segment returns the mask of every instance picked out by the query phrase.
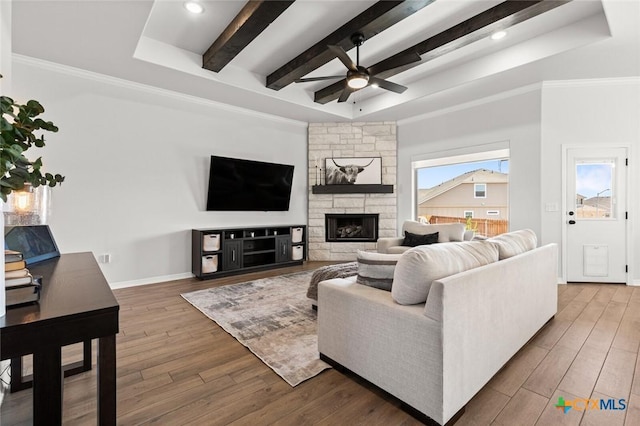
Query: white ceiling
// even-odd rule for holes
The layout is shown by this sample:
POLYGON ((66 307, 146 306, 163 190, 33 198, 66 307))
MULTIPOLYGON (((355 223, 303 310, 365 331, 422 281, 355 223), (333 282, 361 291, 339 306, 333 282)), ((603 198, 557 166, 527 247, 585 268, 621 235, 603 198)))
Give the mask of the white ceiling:
MULTIPOLYGON (((510 28, 507 37, 499 41, 483 39, 388 79, 410 87, 404 94, 397 94, 369 87, 352 95, 346 103, 331 102, 324 105, 313 103, 313 92, 325 86, 327 82, 292 84, 277 92, 265 87, 266 76, 372 5, 372 0, 340 1, 298 0, 279 17, 220 72, 216 73, 201 68, 202 55, 244 5, 245 1, 204 0, 205 14, 193 15, 184 10, 182 0, 76 1, 47 1, 13 0, 12 43, 14 53, 45 60, 240 107, 302 121, 397 120, 427 113, 545 80, 558 80, 639 76, 640 71, 640 3, 636 0, 575 0, 510 28)), ((361 64, 368 66, 496 5, 501 1, 438 0, 420 11, 367 41, 361 48, 361 64)), ((333 60, 307 76, 345 74, 345 67, 337 60, 333 60)), ((355 50, 348 53, 354 59, 355 50)))

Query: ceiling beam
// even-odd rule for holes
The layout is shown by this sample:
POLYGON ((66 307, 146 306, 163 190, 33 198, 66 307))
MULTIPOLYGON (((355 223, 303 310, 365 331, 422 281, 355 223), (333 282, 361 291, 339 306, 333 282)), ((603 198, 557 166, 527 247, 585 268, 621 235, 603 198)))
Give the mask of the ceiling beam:
POLYGON ((342 47, 346 52, 355 46, 351 40, 351 35, 357 32, 362 33, 367 40, 428 5, 436 0, 409 0, 407 1, 379 1, 320 41, 266 77, 266 87, 275 90, 279 90, 334 59, 336 55, 328 49, 328 45, 334 45, 342 47))
MULTIPOLYGON (((373 75, 380 78, 387 78, 434 59, 489 36, 494 32, 506 29, 571 1, 572 0, 561 0, 557 1, 545 0, 534 1, 508 0, 444 31, 433 36, 370 67, 373 75), (389 65, 393 63, 397 57, 415 52, 421 56, 421 61, 412 63, 398 68, 388 69, 389 65)), ((343 79, 315 92, 313 101, 322 104, 338 99, 347 81, 343 79)))
POLYGON ((221 70, 237 55, 259 35, 279 16, 296 0, 285 1, 273 0, 250 0, 242 9, 228 26, 203 55, 203 68, 216 72, 221 70))

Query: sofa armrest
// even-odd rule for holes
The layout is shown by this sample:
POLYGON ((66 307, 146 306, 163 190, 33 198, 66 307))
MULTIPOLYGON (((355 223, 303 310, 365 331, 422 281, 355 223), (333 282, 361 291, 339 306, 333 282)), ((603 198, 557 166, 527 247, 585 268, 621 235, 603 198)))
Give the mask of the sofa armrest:
POLYGON ((318 288, 318 348, 319 352, 393 395, 412 407, 430 417, 440 424, 444 424, 442 416, 442 361, 440 324, 424 315, 424 304, 414 305, 400 305, 394 302, 390 292, 356 283, 357 277, 322 281, 318 288))
POLYGON ((398 246, 402 245, 404 238, 402 237, 388 237, 386 238, 379 238, 377 241, 377 249, 378 253, 388 253, 389 247, 398 246))

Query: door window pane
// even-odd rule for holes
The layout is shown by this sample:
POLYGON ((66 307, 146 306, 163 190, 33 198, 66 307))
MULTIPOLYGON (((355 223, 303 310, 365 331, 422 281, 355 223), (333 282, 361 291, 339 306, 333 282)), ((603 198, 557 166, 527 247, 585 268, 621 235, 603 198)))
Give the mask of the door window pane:
POLYGON ((575 207, 576 217, 582 219, 594 219, 611 218, 615 216, 613 207, 614 185, 613 177, 614 161, 602 161, 600 162, 583 162, 576 164, 576 184, 575 207))

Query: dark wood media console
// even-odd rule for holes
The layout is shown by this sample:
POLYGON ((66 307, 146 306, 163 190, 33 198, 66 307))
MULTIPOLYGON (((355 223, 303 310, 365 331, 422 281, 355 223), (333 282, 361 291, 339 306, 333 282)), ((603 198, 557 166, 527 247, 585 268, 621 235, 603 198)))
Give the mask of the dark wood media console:
POLYGON ((201 279, 208 279, 260 270, 270 269, 302 264, 307 255, 306 232, 306 225, 285 225, 279 226, 203 229, 192 229, 192 271, 195 276, 201 279))

